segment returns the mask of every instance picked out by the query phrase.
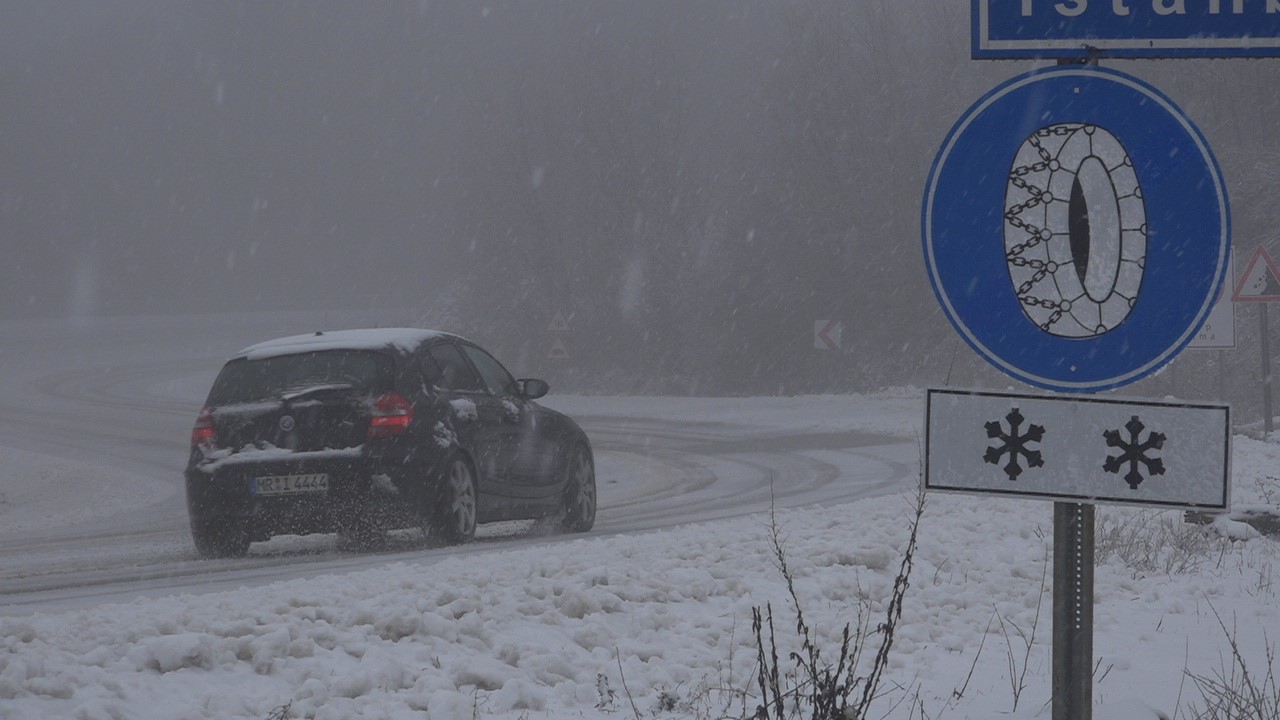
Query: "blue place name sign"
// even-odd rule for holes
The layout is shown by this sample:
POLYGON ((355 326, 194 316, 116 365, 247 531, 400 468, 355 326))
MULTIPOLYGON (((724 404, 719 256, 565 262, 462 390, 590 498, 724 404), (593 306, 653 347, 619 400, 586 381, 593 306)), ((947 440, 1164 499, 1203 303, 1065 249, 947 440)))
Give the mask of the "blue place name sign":
POLYGON ((1193 57, 1280 57, 1280 0, 972 0, 972 58, 979 59, 1042 58, 1084 58, 1094 53, 1102 57, 1122 58, 1193 57))

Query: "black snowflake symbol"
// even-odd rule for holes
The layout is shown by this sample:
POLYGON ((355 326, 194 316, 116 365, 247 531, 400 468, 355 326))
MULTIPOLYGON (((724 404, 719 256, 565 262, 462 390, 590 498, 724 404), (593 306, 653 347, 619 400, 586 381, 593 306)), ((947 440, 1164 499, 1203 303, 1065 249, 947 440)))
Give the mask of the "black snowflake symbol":
POLYGON ((1118 456, 1108 456, 1104 464, 1104 471, 1118 474, 1126 463, 1129 469, 1124 478, 1132 489, 1136 490, 1144 478, 1138 467, 1140 463, 1146 467, 1148 475, 1152 476, 1164 474, 1165 468, 1161 459, 1147 456, 1148 451, 1161 449, 1166 438, 1163 433, 1151 432, 1145 441, 1139 442, 1140 433, 1146 428, 1136 415, 1124 426, 1129 432, 1129 440, 1125 441, 1118 430, 1108 430, 1103 433, 1109 447, 1121 448, 1123 452, 1118 456))
POLYGON ((1041 441, 1044 435, 1044 426, 1029 423, 1025 434, 1020 434, 1019 429, 1025 418, 1015 406, 1004 419, 1009 423, 1009 432, 1005 433, 999 421, 986 422, 985 426, 988 438, 1001 440, 1003 445, 988 448, 984 456, 985 462, 998 465, 1003 455, 1009 454, 1008 464, 1003 468, 1011 481, 1015 481, 1024 470, 1019 464, 1019 456, 1025 457, 1028 468, 1044 466, 1041 451, 1028 449, 1026 444, 1041 441))

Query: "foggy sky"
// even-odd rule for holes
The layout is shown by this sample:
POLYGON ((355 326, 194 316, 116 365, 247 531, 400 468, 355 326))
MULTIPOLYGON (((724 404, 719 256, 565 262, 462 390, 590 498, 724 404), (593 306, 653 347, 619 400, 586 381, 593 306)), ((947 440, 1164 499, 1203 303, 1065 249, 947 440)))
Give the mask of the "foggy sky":
MULTIPOLYGON (((953 364, 955 339, 929 291, 919 250, 919 206, 928 167, 947 129, 971 103, 1001 80, 1045 63, 971 61, 967 4, 910 1, 527 3, 135 0, 25 1, 0 9, 0 220, 6 260, 0 273, 0 318, 320 309, 422 308, 425 317, 540 359, 547 321, 558 311, 575 316, 575 356, 596 369, 626 357, 709 377, 733 358, 743 378, 838 375, 835 386, 873 384, 905 366, 953 364), (840 317, 853 346, 838 361, 808 352, 815 319, 840 317)), ((1148 80, 1173 97, 1204 130, 1224 166, 1235 212, 1237 249, 1275 240, 1267 186, 1278 178, 1276 61, 1183 61, 1105 62, 1148 80)))

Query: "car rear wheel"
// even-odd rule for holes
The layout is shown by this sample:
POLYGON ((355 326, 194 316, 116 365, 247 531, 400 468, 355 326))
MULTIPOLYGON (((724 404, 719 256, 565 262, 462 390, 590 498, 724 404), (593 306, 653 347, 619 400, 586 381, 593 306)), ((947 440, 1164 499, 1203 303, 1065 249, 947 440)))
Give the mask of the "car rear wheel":
POLYGON ((449 465, 443 484, 441 502, 436 514, 435 528, 442 538, 452 544, 464 543, 473 539, 476 530, 477 518, 477 494, 475 476, 468 462, 462 458, 455 458, 449 465))
POLYGON ((567 532, 578 533, 587 532, 593 527, 597 508, 597 491, 592 458, 587 448, 579 446, 574 452, 570 459, 568 472, 569 476, 566 484, 562 510, 561 529, 567 532))
POLYGON ((209 518, 193 517, 189 518, 194 543, 199 554, 206 558, 244 557, 250 545, 250 537, 242 521, 231 517, 209 518))

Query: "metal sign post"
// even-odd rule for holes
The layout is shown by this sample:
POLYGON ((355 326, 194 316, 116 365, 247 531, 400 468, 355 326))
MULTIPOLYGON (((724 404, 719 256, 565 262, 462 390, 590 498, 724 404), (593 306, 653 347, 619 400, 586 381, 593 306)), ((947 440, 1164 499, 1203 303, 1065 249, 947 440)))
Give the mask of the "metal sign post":
MULTIPOLYGON (((1095 558, 1095 510, 1093 504, 1056 502, 1054 506, 1053 601, 1052 623, 1051 683, 1052 695, 1051 720, 1092 720, 1092 674, 1094 615, 1093 593, 1095 558)), ((1084 63, 1097 68, 1097 55, 1091 54, 1084 63)), ((1069 65, 1073 61, 1060 59, 1058 65, 1069 65)))
POLYGON ((1095 511, 1093 505, 1057 502, 1054 507, 1053 604, 1052 631, 1053 635, 1052 672, 1053 707, 1051 720, 1090 720, 1092 716, 1092 696, 1094 549, 1095 511))
POLYGON ((1260 319, 1260 337, 1262 372, 1264 411, 1264 436, 1269 436, 1273 429, 1272 392, 1272 375, 1269 342, 1269 326, 1267 305, 1263 304, 1259 315, 1260 319))

